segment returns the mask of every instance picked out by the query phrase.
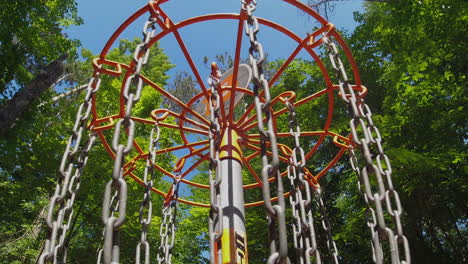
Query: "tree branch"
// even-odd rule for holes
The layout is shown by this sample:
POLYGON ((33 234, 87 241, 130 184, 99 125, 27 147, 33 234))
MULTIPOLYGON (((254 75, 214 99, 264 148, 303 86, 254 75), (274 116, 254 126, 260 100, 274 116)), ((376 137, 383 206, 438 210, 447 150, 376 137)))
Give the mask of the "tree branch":
POLYGON ((73 94, 76 93, 78 93, 82 91, 88 87, 88 84, 83 85, 79 86, 78 86, 66 92, 59 94, 58 95, 53 97, 49 102, 42 102, 39 106, 39 107, 43 106, 48 103, 53 103, 63 98, 73 94))
POLYGON ((319 6, 327 3, 330 2, 337 1, 335 0, 322 0, 318 2, 309 2, 309 7, 314 8, 320 7, 319 6))
MULTIPOLYGON (((341 1, 345 1, 343 0, 309 0, 308 5, 309 7, 314 8, 318 8, 322 5, 325 5, 329 3, 341 1)), ((365 2, 386 2, 386 0, 362 0, 365 2)))

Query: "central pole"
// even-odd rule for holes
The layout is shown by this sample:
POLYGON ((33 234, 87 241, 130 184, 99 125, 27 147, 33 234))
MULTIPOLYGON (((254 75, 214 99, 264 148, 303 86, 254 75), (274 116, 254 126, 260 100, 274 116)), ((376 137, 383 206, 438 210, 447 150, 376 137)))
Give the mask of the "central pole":
POLYGON ((242 153, 238 141, 239 137, 235 130, 231 128, 228 122, 225 130, 224 128, 220 149, 221 171, 222 179, 220 187, 221 197, 221 204, 223 212, 223 226, 224 228, 219 249, 222 256, 222 264, 248 264, 245 220, 244 201, 242 177, 242 153))

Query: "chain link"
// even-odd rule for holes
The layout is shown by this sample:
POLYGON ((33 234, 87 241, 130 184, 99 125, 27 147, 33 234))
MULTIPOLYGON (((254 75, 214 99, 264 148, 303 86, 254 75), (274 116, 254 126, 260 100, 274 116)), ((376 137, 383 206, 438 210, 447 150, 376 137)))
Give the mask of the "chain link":
POLYGON ((339 262, 339 255, 337 247, 332 235, 330 221, 329 221, 325 205, 322 198, 321 188, 319 187, 314 190, 316 199, 317 207, 319 208, 321 216, 320 218, 322 226, 323 231, 324 230, 327 240, 327 248, 333 257, 333 262, 336 264, 340 263, 339 262))
POLYGON ((220 110, 220 97, 218 91, 218 87, 220 82, 219 77, 220 73, 213 67, 212 73, 209 79, 210 91, 211 96, 210 101, 210 126, 209 131, 210 153, 210 161, 209 168, 210 178, 209 182, 210 188, 210 201, 209 224, 210 264, 217 264, 216 259, 218 260, 218 263, 222 263, 222 255, 216 251, 219 247, 221 238, 223 233, 223 225, 222 221, 223 217, 223 213, 221 205, 221 195, 220 190, 221 180, 219 152, 219 148, 221 139, 221 129, 219 112, 220 110))
POLYGON ((336 72, 339 80, 340 97, 348 104, 352 117, 350 121, 350 125, 353 141, 359 149, 362 155, 359 158, 354 148, 350 148, 350 162, 352 169, 356 172, 359 177, 358 186, 367 205, 370 218, 367 223, 371 231, 372 237, 373 260, 377 263, 383 263, 384 259, 383 248, 382 242, 388 241, 388 247, 392 263, 410 263, 410 253, 408 240, 404 234, 400 217, 402 213, 402 208, 398 194, 394 189, 391 176, 392 171, 390 162, 388 157, 384 152, 382 145, 382 139, 378 129, 374 124, 372 118, 372 114, 367 104, 365 104, 362 94, 356 94, 354 90, 350 84, 336 46, 330 38, 324 35, 324 41, 328 49, 328 54, 333 68, 336 72), (395 228, 393 230, 386 225, 385 220, 385 216, 390 216, 393 220, 395 228), (404 258, 400 258, 400 247, 402 245, 404 258), (386 212, 382 203, 386 204, 386 212))
POLYGON ((287 172, 292 188, 289 198, 292 210, 294 220, 293 227, 293 232, 294 246, 296 250, 298 258, 297 263, 303 264, 304 263, 310 264, 312 259, 316 263, 321 263, 321 257, 317 246, 312 209, 311 211, 312 199, 309 183, 304 179, 304 169, 306 162, 304 151, 300 144, 299 140, 301 133, 300 127, 297 121, 295 108, 293 103, 286 98, 286 105, 289 111, 289 118, 288 123, 290 135, 294 138, 294 148, 289 158, 289 162, 287 172))
POLYGON ((266 263, 289 263, 286 227, 285 218, 285 206, 283 185, 279 170, 279 160, 276 136, 272 118, 271 99, 268 82, 265 78, 263 70, 263 64, 265 60, 265 56, 262 45, 257 39, 257 35, 259 31, 259 23, 257 19, 253 14, 256 9, 256 0, 241 0, 243 12, 247 13, 247 19, 245 23, 246 34, 249 38, 250 43, 249 54, 249 60, 253 73, 255 104, 258 128, 261 136, 260 145, 261 149, 262 169, 262 192, 268 220, 269 224, 269 233, 270 255, 266 263), (271 177, 275 177, 277 185, 277 193, 278 203, 275 205, 271 205, 270 186, 268 179, 271 177), (261 102, 261 93, 263 93, 264 103, 261 102), (268 151, 268 145, 271 153, 271 158, 269 158, 268 151), (266 122, 266 131, 264 122, 266 122))
POLYGON ((142 227, 140 238, 140 242, 137 244, 136 251, 136 259, 135 263, 140 264, 142 246, 144 251, 144 264, 150 264, 150 245, 147 239, 148 232, 150 224, 152 220, 152 206, 151 195, 153 184, 154 174, 154 167, 156 160, 156 155, 157 145, 159 141, 160 137, 160 129, 158 121, 156 121, 154 126, 151 131, 150 138, 148 155, 146 161, 146 165, 145 167, 143 181, 145 185, 145 190, 142 202, 139 211, 139 220, 142 227))
POLYGON ((143 84, 143 80, 140 75, 142 67, 148 62, 149 54, 149 43, 155 34, 156 28, 155 26, 156 20, 150 17, 148 21, 144 24, 143 33, 144 37, 142 43, 138 44, 134 53, 134 61, 133 68, 129 69, 134 73, 126 79, 123 94, 125 105, 125 110, 124 117, 116 122, 112 143, 112 149, 116 154, 112 178, 107 184, 105 188, 103 203, 102 221, 105 226, 104 249, 103 256, 105 264, 115 263, 119 263, 120 257, 120 243, 119 239, 120 228, 123 224, 126 218, 127 196, 127 184, 123 176, 123 167, 125 163, 125 157, 132 150, 135 133, 135 124, 131 117, 132 108, 139 100, 142 92, 143 84), (118 216, 111 216, 111 196, 112 190, 117 190, 119 202, 118 216), (128 131, 127 140, 125 145, 119 142, 121 135, 125 135, 125 131, 128 131))
POLYGON ((178 174, 175 179, 171 188, 172 192, 167 203, 163 204, 163 220, 160 227, 160 235, 161 239, 157 258, 159 264, 172 264, 172 250, 174 246, 176 229, 177 202, 179 189, 180 176, 178 174))
POLYGON ((99 71, 89 82, 83 103, 79 106, 72 132, 63 155, 59 169, 59 180, 49 204, 48 214, 45 220, 48 231, 44 249, 41 254, 38 261, 40 264, 45 263, 66 263, 68 242, 67 235, 71 225, 74 213, 73 207, 76 196, 80 188, 81 182, 81 177, 88 160, 88 155, 97 139, 95 133, 90 133, 87 142, 83 144, 83 135, 90 117, 92 106, 92 98, 99 89, 101 81, 99 71))

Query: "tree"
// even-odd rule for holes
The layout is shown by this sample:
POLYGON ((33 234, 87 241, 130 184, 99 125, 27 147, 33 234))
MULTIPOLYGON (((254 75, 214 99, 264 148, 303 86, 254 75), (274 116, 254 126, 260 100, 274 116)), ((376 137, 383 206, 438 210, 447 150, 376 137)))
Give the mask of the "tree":
POLYGON ((389 1, 381 3, 367 3, 365 13, 355 15, 360 24, 352 35, 350 41, 364 81, 369 84, 369 101, 380 124, 380 131, 386 142, 385 146, 393 161, 394 176, 406 214, 405 219, 405 230, 411 245, 413 260, 419 263, 462 263, 466 261, 467 249, 467 212, 466 208, 467 186, 467 118, 465 106, 467 105, 466 59, 461 51, 468 48, 467 42, 463 41, 468 21, 467 2, 454 0, 442 1, 389 1))
POLYGON ((67 53, 55 61, 46 66, 43 71, 38 74, 31 82, 13 96, 13 98, 6 103, 5 106, 0 109, 0 135, 2 135, 13 126, 16 119, 25 111, 29 108, 33 100, 34 100, 46 90, 58 82, 65 72, 63 62, 68 57, 67 53))
MULTIPOLYGON (((200 91, 196 87, 196 81, 186 72, 177 72, 173 82, 169 85, 168 90, 171 94, 185 103, 188 103, 190 99, 191 99, 200 91)), ((172 101, 167 98, 164 98, 164 103, 167 107, 169 109, 177 113, 180 113, 181 107, 177 105, 172 101)))
MULTIPOLYGON (((338 5, 345 0, 307 0, 307 5, 313 9, 318 13, 328 19, 329 15, 333 13, 336 6, 338 3, 338 5)), ((387 0, 363 0, 361 1, 370 2, 384 2, 387 0)))
POLYGON ((72 25, 78 25, 83 22, 77 15, 76 4, 74 0, 58 1, 34 1, 30 2, 1 0, 2 8, 0 12, 0 55, 2 59, 0 63, 0 136, 2 136, 23 111, 29 108, 30 103, 45 90, 60 80, 63 76, 63 62, 69 53, 71 61, 76 58, 76 48, 80 43, 76 40, 70 39, 62 30, 72 25), (16 97, 16 101, 9 100, 19 91, 23 92, 16 97))
MULTIPOLYGON (((84 94, 73 94, 50 104, 49 100, 56 92, 48 90, 38 98, 47 103, 41 104, 36 100, 7 136, 0 140, 0 189, 3 193, 0 197, 0 209, 3 213, 0 222, 0 259, 6 263, 33 263, 39 254, 44 240, 43 218, 46 214, 49 195, 56 179, 55 175, 69 134, 74 122, 77 107, 84 94)), ((70 243, 69 258, 87 263, 95 261, 97 248, 101 246, 102 224, 101 215, 102 191, 112 172, 113 162, 102 146, 97 145, 90 154, 90 159, 81 183, 80 191, 75 204, 75 212, 68 238, 70 243)), ((126 256, 125 262, 131 262, 141 227, 138 221, 138 211, 143 194, 143 188, 135 182, 129 180, 129 194, 128 223, 122 235, 125 244, 122 255, 126 256)), ((159 85, 165 86, 168 78, 165 72, 173 67, 161 49, 157 45, 152 48, 147 67, 143 70, 143 74, 159 85)), ((119 100, 112 100, 119 94, 121 80, 104 77, 101 84, 98 110, 102 116, 107 111, 115 110, 119 100)), ((163 102, 158 93, 145 86, 139 103, 135 106, 134 115, 148 117, 151 110, 155 107, 154 103, 163 102)), ((110 51, 108 55, 110 59, 123 62, 131 61, 133 57, 131 54, 140 41, 137 39, 133 41, 122 40, 119 47, 110 51)), ((96 56, 86 50, 82 50, 83 62, 76 62, 75 69, 85 72, 90 70, 91 60, 96 56)), ((149 129, 139 126, 137 140, 145 148, 149 139, 149 129)), ((155 212, 150 237, 157 240, 159 232, 158 225, 160 220, 155 212)), ((158 163, 167 168, 175 156, 167 155, 158 155, 158 163)), ((172 131, 163 131, 161 141, 171 141, 174 136, 172 131)), ((161 179, 162 175, 157 175, 155 182, 163 189, 167 188, 161 179)), ((161 199, 156 195, 154 208, 161 208, 161 199)), ((152 246, 154 257, 158 246, 152 246)))

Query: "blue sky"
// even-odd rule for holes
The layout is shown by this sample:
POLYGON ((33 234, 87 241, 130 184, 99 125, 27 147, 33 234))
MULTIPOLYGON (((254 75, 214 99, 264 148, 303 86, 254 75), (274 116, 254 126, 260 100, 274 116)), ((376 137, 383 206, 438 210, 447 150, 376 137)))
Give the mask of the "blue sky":
MULTIPOLYGON (((101 51, 107 40, 118 26, 137 10, 146 4, 148 0, 101 0, 97 1, 83 0, 77 0, 79 15, 85 20, 83 25, 69 29, 68 34, 72 37, 80 40, 84 48, 89 49, 95 54, 101 51)), ((237 25, 235 20, 226 21, 205 22, 182 29, 180 32, 195 62, 200 69, 203 78, 208 74, 208 70, 203 65, 203 57, 207 56, 212 59, 216 54, 225 52, 234 53, 234 44, 237 25)), ((307 16, 288 4, 280 0, 259 0, 256 15, 276 22, 292 30, 301 37, 305 36, 306 32, 311 32, 313 27, 317 25, 307 16)), ((240 0, 172 0, 162 6, 164 11, 176 22, 198 15, 214 13, 238 13, 240 8, 240 0)), ((264 45, 265 50, 269 55, 270 59, 283 58, 289 55, 297 45, 274 30, 262 27, 259 39, 264 45)), ((329 19, 337 28, 352 31, 356 24, 353 19, 353 12, 362 10, 362 1, 358 0, 339 1, 334 13, 329 19)), ((165 37, 161 42, 161 46, 169 56, 171 61, 176 67, 169 73, 189 69, 173 37, 165 37)), ((138 20, 123 34, 124 38, 140 37, 142 26, 147 16, 145 18, 138 20)), ((247 52, 244 44, 243 57, 246 57, 247 52)))

